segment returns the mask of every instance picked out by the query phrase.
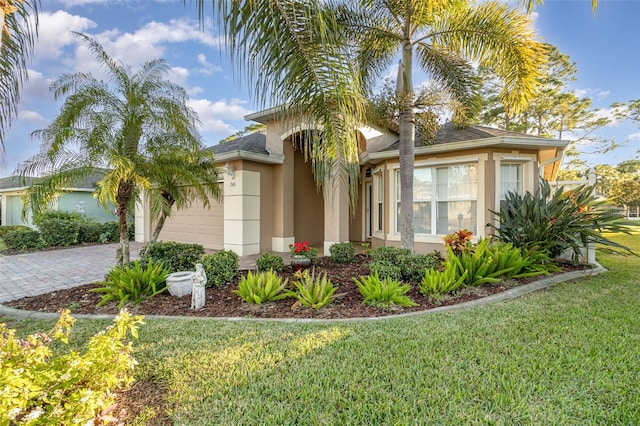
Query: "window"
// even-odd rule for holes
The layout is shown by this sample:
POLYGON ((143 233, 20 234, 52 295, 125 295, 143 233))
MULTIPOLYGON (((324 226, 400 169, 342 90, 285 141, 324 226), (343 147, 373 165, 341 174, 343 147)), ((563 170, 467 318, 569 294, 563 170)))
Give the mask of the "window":
POLYGON ((507 193, 512 192, 519 194, 524 194, 523 163, 503 163, 500 164, 500 206, 503 206, 507 193))
POLYGON ((376 231, 383 231, 383 211, 384 189, 384 184, 382 172, 375 175, 375 180, 377 188, 376 195, 377 195, 376 199, 377 211, 377 224, 376 231))
MULTIPOLYGON (((416 234, 431 235, 444 235, 465 228, 475 232, 477 227, 477 215, 478 171, 477 164, 465 164, 440 167, 419 167, 414 170, 414 182, 413 186, 414 198, 413 208, 414 218, 414 229, 416 234)), ((397 174, 396 199, 397 204, 396 215, 396 224, 397 232, 400 232, 400 181, 398 170, 397 174)))

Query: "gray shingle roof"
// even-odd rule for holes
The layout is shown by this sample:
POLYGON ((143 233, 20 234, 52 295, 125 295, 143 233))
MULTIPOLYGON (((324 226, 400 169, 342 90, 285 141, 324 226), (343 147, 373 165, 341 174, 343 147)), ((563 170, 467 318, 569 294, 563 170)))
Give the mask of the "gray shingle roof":
POLYGON ((269 153, 266 149, 266 135, 262 133, 254 133, 234 139, 228 142, 218 144, 207 148, 208 150, 212 150, 215 154, 221 154, 234 151, 244 151, 259 154, 269 155, 269 153))
MULTIPOLYGON (((447 123, 438 130, 435 141, 430 145, 437 145, 450 143, 484 139, 499 137, 524 137, 532 139, 539 139, 541 142, 550 140, 547 138, 522 133, 482 126, 473 126, 461 129, 454 126, 450 123, 447 123)), ((398 140, 391 145, 384 149, 384 151, 397 150, 399 145, 398 140)), ((416 138, 415 147, 423 146, 422 141, 416 138)))
MULTIPOLYGON (((89 189, 93 190, 97 186, 97 182, 100 181, 109 170, 108 169, 96 168, 92 174, 85 178, 73 183, 74 184, 69 185, 70 188, 85 189, 89 189)), ((10 177, 0 178, 0 190, 24 188, 30 186, 33 181, 38 178, 31 177, 9 176, 10 177)))

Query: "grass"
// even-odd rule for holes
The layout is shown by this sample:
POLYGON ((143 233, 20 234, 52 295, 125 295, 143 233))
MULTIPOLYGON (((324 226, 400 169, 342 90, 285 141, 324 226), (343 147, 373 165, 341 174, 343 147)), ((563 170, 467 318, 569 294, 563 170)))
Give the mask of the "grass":
MULTIPOLYGON (((185 425, 228 424, 324 424, 335 425, 364 424, 552 424, 575 425, 604 424, 640 424, 640 258, 601 254, 599 260, 610 272, 568 283, 512 301, 461 312, 382 321, 339 324, 234 323, 209 320, 147 321, 136 344, 137 377, 153 377, 167 387, 173 422, 185 425)), ((79 321, 73 335, 80 343, 108 324, 104 321, 79 321)), ((52 322, 21 321, 10 324, 24 333, 50 329, 52 322)), ((640 238, 637 234, 614 237, 640 253, 640 238)))

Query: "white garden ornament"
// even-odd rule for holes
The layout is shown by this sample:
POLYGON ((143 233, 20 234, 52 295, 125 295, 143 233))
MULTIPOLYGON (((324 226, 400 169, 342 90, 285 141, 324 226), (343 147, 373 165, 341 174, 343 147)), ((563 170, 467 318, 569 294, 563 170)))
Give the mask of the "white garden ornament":
POLYGON ((193 283, 191 308, 196 310, 202 308, 205 303, 205 288, 207 283, 207 279, 206 274, 203 268, 202 264, 198 263, 196 266, 196 270, 192 278, 193 283))

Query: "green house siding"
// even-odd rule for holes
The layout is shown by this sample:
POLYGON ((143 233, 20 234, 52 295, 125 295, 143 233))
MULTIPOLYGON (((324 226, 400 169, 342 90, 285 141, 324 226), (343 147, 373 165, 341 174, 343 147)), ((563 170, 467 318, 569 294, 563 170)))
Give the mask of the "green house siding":
POLYGON ((82 212, 89 216, 94 218, 102 223, 116 220, 114 213, 114 205, 110 203, 106 209, 100 205, 90 192, 68 192, 60 196, 58 200, 58 210, 63 211, 78 212, 82 212))

